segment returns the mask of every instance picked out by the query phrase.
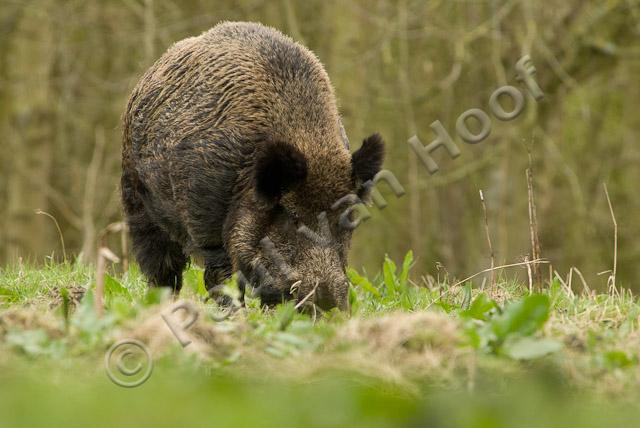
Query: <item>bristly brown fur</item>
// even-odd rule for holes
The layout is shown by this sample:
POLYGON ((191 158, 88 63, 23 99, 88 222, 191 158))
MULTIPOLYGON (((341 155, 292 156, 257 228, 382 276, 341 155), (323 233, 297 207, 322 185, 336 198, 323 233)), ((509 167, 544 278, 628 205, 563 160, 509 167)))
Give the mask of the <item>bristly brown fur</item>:
MULTIPOLYGON (((210 289, 239 269, 251 284, 261 289, 266 301, 273 304, 280 297, 289 298, 289 282, 294 276, 321 283, 318 294, 333 306, 346 307, 347 285, 344 269, 350 233, 335 229, 338 213, 329 210, 336 200, 355 191, 348 142, 340 120, 333 88, 321 63, 311 51, 274 29, 253 23, 224 22, 197 37, 188 38, 173 45, 142 77, 133 91, 123 118, 122 197, 137 260, 152 284, 181 288, 181 273, 192 255, 204 260, 206 286, 210 289), (333 242, 321 247, 296 232, 300 223, 318 231, 318 213, 328 210, 333 242), (260 241, 268 236, 291 268, 285 277, 260 248, 260 241)), ((375 138, 360 149, 353 164, 359 178, 371 176, 380 168, 382 153, 375 138)), ((300 292, 308 291, 313 284, 302 284, 300 292)))

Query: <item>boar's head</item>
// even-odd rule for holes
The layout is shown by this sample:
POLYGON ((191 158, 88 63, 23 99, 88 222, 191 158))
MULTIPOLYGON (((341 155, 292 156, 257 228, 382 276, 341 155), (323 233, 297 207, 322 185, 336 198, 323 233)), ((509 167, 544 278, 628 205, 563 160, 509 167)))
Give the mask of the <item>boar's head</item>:
POLYGON ((365 139, 360 149, 351 155, 346 149, 330 151, 300 148, 284 143, 267 143, 257 154, 253 167, 254 207, 249 219, 244 220, 245 227, 251 230, 255 251, 241 269, 265 305, 276 304, 284 300, 295 299, 303 309, 315 305, 324 311, 336 307, 347 311, 349 307, 348 296, 349 283, 345 273, 348 252, 355 222, 351 221, 354 205, 365 199, 370 182, 381 168, 384 155, 384 143, 377 133, 365 139))

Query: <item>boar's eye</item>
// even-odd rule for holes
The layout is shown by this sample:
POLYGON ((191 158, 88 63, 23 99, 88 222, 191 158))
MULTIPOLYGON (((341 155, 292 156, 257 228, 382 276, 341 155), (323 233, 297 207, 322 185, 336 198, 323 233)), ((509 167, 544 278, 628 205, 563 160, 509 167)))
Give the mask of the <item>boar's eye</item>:
POLYGON ((292 209, 287 209, 286 211, 287 221, 296 229, 300 226, 302 225, 301 219, 299 215, 296 210, 292 209))

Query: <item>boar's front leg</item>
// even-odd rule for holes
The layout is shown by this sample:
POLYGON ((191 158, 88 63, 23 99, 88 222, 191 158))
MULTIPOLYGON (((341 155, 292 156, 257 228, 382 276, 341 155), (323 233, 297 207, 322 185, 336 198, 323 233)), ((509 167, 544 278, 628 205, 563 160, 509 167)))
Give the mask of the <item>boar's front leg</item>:
POLYGON ((165 230, 155 223, 152 217, 148 212, 142 198, 149 193, 140 181, 137 175, 129 170, 125 170, 122 177, 122 188, 123 204, 133 245, 133 252, 143 274, 148 278, 150 285, 155 286, 168 287, 172 289, 175 295, 179 295, 182 285, 182 272, 186 267, 188 259, 181 245, 172 240, 165 230))
POLYGON ((220 306, 230 306, 232 302, 230 298, 222 293, 223 283, 226 279, 230 277, 232 273, 232 269, 231 262, 224 248, 220 247, 216 248, 202 250, 205 265, 204 282, 210 298, 213 298, 220 306))

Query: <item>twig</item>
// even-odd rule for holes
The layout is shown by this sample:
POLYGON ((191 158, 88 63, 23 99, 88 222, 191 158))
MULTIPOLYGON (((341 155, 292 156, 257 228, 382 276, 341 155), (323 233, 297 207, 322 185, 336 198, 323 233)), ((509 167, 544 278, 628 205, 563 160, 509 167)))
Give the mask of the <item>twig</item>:
POLYGON ((617 263, 618 234, 618 227, 614 212, 613 210, 606 183, 603 183, 604 192, 607 200, 610 212, 614 227, 614 253, 613 270, 611 275, 608 280, 610 292, 617 293, 616 283, 617 263))
POLYGON ((81 212, 82 224, 83 242, 81 255, 83 261, 90 261, 94 260, 96 247, 95 238, 95 223, 94 215, 98 181, 100 176, 100 170, 103 162, 104 152, 104 148, 106 144, 106 140, 103 128, 98 128, 95 133, 95 141, 93 153, 85 175, 85 183, 82 204, 82 214, 81 212))
POLYGON ((61 244, 63 256, 63 260, 65 263, 67 262, 66 249, 64 240, 62 232, 60 227, 57 221, 54 216, 40 209, 36 209, 38 210, 35 210, 35 214, 40 215, 44 215, 48 217, 53 221, 58 232, 61 244))
POLYGON ((96 289, 94 299, 94 305, 96 314, 100 317, 103 313, 104 307, 104 278, 106 270, 106 262, 108 260, 114 263, 118 263, 119 259, 108 247, 101 247, 98 251, 98 256, 96 272, 96 289))
POLYGON ((19 177, 27 179, 32 184, 36 185, 45 195, 51 202, 55 208, 57 213, 61 214, 66 221, 72 226, 80 230, 82 227, 82 222, 80 218, 65 201, 65 196, 54 188, 45 180, 38 180, 30 174, 20 169, 19 168, 16 172, 19 177))
POLYGON ((546 260, 533 260, 520 263, 516 263, 498 266, 493 268, 485 269, 470 276, 461 281, 455 283, 447 288, 444 293, 441 292, 439 296, 433 301, 428 305, 426 309, 428 309, 434 304, 439 301, 448 294, 451 290, 460 285, 478 276, 488 272, 492 270, 496 270, 511 267, 533 264, 540 263, 538 264, 550 263, 546 260))
POLYGON ((450 287, 455 287, 466 282, 471 279, 488 272, 492 270, 496 270, 511 267, 527 265, 531 264, 535 265, 540 264, 546 264, 550 262, 548 260, 538 259, 517 263, 503 265, 492 268, 485 269, 474 274, 462 280, 455 283, 450 287))
MULTIPOLYGON (((495 268, 495 258, 491 240, 490 235, 488 221, 487 210, 483 193, 483 192, 480 188, 479 193, 481 202, 484 216, 484 223, 486 236, 489 250, 490 254, 491 265, 491 269, 495 268)), ((492 288, 495 284, 495 271, 491 270, 490 283, 492 288)))
POLYGON ((556 270, 556 276, 559 281, 564 288, 566 290, 570 290, 570 288, 567 284, 562 278, 556 270))
POLYGON ((575 267, 570 268, 575 271, 579 276, 582 282, 584 290, 586 291, 588 295, 591 295, 591 290, 586 281, 583 275, 579 269, 575 267))
POLYGON ((310 297, 314 295, 318 287, 319 283, 320 282, 316 282, 316 283, 312 290, 301 300, 295 305, 295 308, 296 310, 300 308, 310 297))
POLYGON ((532 294, 533 292, 533 278, 532 271, 531 267, 529 263, 528 256, 525 256, 525 260, 527 271, 528 283, 529 293, 532 294))
MULTIPOLYGON (((529 165, 526 172, 528 196, 529 223, 532 252, 532 259, 540 259, 540 248, 538 234, 537 218, 534 193, 533 182, 532 156, 530 151, 528 151, 528 157, 529 165)), ((540 290, 542 283, 541 274, 538 265, 533 265, 533 279, 536 287, 540 290)))
POLYGON ((566 290, 567 295, 574 297, 576 296, 573 292, 572 287, 573 273, 573 269, 570 269, 566 283, 562 282, 566 290))
POLYGON ((97 238, 98 248, 107 247, 106 239, 109 234, 115 234, 120 233, 121 239, 122 254, 123 264, 123 271, 126 273, 128 270, 128 253, 127 236, 126 236, 128 229, 126 222, 122 221, 108 224, 107 226, 98 233, 97 238))

